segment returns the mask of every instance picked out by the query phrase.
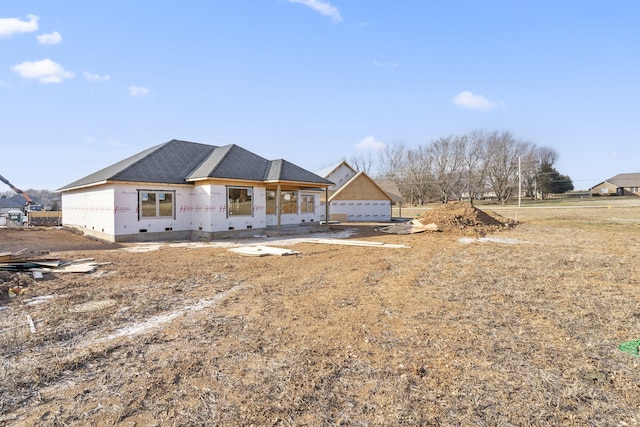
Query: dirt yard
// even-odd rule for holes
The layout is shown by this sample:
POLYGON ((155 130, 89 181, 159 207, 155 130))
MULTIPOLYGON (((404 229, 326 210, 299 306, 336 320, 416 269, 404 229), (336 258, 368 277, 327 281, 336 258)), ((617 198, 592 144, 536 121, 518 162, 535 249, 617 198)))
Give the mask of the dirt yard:
POLYGON ((3 272, 0 278, 0 395, 0 425, 235 426, 268 426, 563 425, 640 426, 640 358, 617 348, 623 343, 640 338, 640 207, 593 208, 520 211, 518 226, 474 225, 464 217, 440 226, 443 231, 406 235, 380 233, 374 226, 335 225, 327 235, 307 235, 189 243, 105 244, 62 229, 0 229, 0 252, 68 259, 93 258, 101 264, 94 273, 45 273, 42 280, 3 272), (298 255, 251 257, 229 252, 230 247, 253 244, 271 245, 296 251, 298 255), (308 237, 336 237, 344 241, 384 242, 388 245, 356 246, 309 242, 308 237), (25 292, 11 299, 6 292, 10 286, 19 286, 25 292))

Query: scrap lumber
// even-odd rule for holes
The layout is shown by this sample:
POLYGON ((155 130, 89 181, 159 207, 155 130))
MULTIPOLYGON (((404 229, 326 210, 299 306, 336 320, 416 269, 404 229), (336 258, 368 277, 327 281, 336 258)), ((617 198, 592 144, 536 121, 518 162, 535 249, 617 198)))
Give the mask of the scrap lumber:
POLYGON ((43 273, 87 273, 95 271, 96 268, 105 263, 96 263, 94 259, 90 258, 74 260, 65 260, 57 258, 31 258, 21 255, 2 253, 0 260, 0 271, 7 271, 16 273, 20 272, 43 273))
POLYGON ((0 253, 0 263, 3 262, 7 262, 12 260, 14 256, 15 255, 9 252, 2 252, 4 253, 0 253))
POLYGON ((394 234, 402 235, 419 233, 427 231, 439 231, 439 227, 434 223, 426 224, 422 224, 418 219, 414 219, 406 223, 396 224, 384 227, 379 228, 378 231, 394 234))
POLYGON ((243 255, 248 256, 257 256, 259 257, 272 255, 281 256, 296 255, 301 253, 299 252, 288 249, 274 247, 268 246, 242 246, 244 247, 231 248, 229 251, 243 255))
POLYGON ((383 242, 342 239, 320 238, 316 239, 309 239, 308 243, 327 244, 341 245, 356 246, 371 247, 390 248, 410 248, 410 246, 399 244, 391 244, 383 242))
POLYGON ((29 325, 31 334, 35 334, 37 332, 36 329, 35 324, 31 316, 29 315, 27 315, 27 321, 29 325))
POLYGON ((81 263, 72 263, 59 266, 51 269, 51 272, 56 273, 89 273, 93 272, 101 265, 105 265, 105 263, 96 263, 92 261, 86 261, 81 263))

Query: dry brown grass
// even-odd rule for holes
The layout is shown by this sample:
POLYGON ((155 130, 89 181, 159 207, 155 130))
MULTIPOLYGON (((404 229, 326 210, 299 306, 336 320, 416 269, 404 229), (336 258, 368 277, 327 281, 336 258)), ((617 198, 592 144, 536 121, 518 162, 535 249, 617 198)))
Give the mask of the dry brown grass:
MULTIPOLYGON (((390 249, 298 243, 299 257, 244 258, 220 248, 185 249, 165 246, 157 252, 139 253, 91 247, 57 253, 64 257, 92 257, 113 263, 100 269, 101 275, 60 276, 29 286, 28 294, 8 302, 1 315, 0 425, 272 425, 276 426, 479 425, 640 425, 640 360, 616 349, 621 342, 640 338, 640 276, 636 271, 640 254, 640 207, 518 210, 519 226, 500 233, 498 237, 519 240, 517 244, 486 242, 460 243, 460 233, 437 233, 400 236, 373 233, 368 227, 356 238, 407 244, 412 249, 390 249), (106 309, 81 314, 69 310, 78 304, 109 299, 117 304, 106 309), (157 319, 157 326, 108 339, 123 328, 157 319), (38 333, 30 334, 25 319, 28 313, 36 322, 38 333), (40 304, 26 305, 30 297, 54 295, 40 304)), ((502 215, 514 219, 515 210, 492 208, 502 215)), ((63 235, 67 249, 76 237, 63 235)), ((0 230, 0 241, 11 237, 0 230)))

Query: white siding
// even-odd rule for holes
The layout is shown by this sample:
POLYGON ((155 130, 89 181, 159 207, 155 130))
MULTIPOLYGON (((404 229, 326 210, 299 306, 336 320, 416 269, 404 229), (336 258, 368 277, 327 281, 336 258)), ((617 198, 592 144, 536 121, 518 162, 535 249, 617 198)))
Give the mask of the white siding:
POLYGON ((325 178, 336 184, 328 188, 331 191, 336 190, 340 188, 344 185, 355 176, 358 172, 354 172, 351 168, 344 164, 342 164, 338 167, 328 176, 325 178))
POLYGON ((117 206, 114 201, 114 186, 103 186, 92 189, 85 189, 76 191, 64 192, 61 198, 63 217, 63 225, 67 225, 110 235, 115 235, 115 207, 117 206))
MULTIPOLYGON (((386 222, 391 221, 391 202, 384 200, 337 200, 330 203, 330 215, 338 215, 342 214, 347 216, 349 222, 386 222)), ((322 219, 324 219, 324 212, 322 212, 322 219)))
POLYGON ((184 186, 136 184, 116 185, 115 192, 115 200, 116 236, 143 233, 163 233, 169 231, 183 231, 190 230, 193 210, 190 206, 192 188, 184 186), (138 192, 141 190, 175 192, 174 206, 175 210, 175 218, 139 218, 138 211, 138 192))

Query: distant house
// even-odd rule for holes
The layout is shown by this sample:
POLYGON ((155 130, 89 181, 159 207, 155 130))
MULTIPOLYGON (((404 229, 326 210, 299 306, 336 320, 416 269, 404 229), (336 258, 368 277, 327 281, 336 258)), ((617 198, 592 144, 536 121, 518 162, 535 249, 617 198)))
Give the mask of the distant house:
POLYGON ((640 173, 623 173, 615 176, 604 181, 589 189, 592 196, 640 196, 640 173))
POLYGON ((382 190, 391 198, 392 204, 394 206, 401 206, 403 202, 403 198, 401 192, 395 182, 388 180, 376 180, 375 182, 379 185, 382 190))
POLYGON ((4 197, 0 198, 0 212, 6 212, 18 210, 24 210, 25 206, 25 198, 21 195, 15 195, 7 199, 4 197))
POLYGON ((172 140, 148 149, 56 190, 61 193, 63 224, 80 229, 85 233, 104 240, 119 242, 178 239, 207 238, 231 231, 262 229, 272 226, 318 222, 325 213, 321 210, 320 197, 333 182, 282 159, 270 161, 236 145, 229 145, 221 147, 178 140, 172 140))
MULTIPOLYGON (((392 197, 384 191, 380 185, 363 172, 359 172, 345 161, 317 173, 335 184, 329 186, 328 193, 330 220, 345 222, 373 222, 378 221, 383 222, 391 220, 391 211, 392 197)), ((321 201, 325 202, 324 196, 321 201)))

